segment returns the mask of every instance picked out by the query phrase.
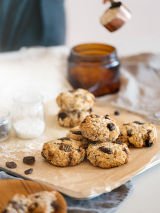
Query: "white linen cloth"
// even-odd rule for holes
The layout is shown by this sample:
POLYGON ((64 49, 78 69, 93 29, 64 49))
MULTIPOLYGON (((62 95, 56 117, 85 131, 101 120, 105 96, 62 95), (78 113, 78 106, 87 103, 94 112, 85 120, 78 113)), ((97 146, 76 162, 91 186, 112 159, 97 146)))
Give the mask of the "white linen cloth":
MULTIPOLYGON (((64 91, 71 88, 66 77, 67 60, 69 49, 65 47, 52 47, 46 48, 41 47, 37 48, 24 48, 16 52, 6 53, 0 54, 0 106, 6 105, 10 106, 12 98, 15 96, 18 91, 28 90, 33 91, 37 91, 43 95, 46 100, 55 98, 59 92, 64 91)), ((122 82, 120 92, 115 95, 111 95, 98 98, 99 104, 106 104, 106 101, 110 101, 114 105, 142 114, 151 118, 155 118, 155 112, 158 118, 158 112, 160 112, 160 54, 145 53, 134 56, 121 58, 121 80, 122 82)))

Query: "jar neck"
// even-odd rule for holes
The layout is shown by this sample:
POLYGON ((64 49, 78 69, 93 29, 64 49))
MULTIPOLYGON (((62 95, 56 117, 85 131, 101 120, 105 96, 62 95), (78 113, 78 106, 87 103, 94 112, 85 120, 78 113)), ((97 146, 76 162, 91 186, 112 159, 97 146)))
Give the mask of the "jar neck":
POLYGON ((111 64, 117 62, 115 61, 119 62, 117 55, 117 52, 115 48, 109 45, 102 44, 96 43, 90 44, 83 44, 76 46, 72 48, 71 53, 69 57, 69 61, 79 62, 98 63, 106 63, 111 64))

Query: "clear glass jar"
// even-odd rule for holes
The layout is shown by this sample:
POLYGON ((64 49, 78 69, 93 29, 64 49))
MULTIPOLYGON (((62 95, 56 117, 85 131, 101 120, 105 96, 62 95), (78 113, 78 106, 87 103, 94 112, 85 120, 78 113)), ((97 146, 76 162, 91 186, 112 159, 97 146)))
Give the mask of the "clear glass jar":
POLYGON ((118 60, 116 49, 112 46, 104 44, 95 43, 91 43, 89 44, 84 44, 78 45, 72 48, 70 55, 68 59, 68 79, 71 84, 74 88, 82 88, 87 89, 91 92, 96 96, 102 96, 102 95, 114 93, 118 91, 120 87, 120 73, 119 69, 120 65, 119 58, 118 60))
POLYGON ((10 134, 11 127, 11 123, 10 114, 6 109, 2 109, 1 107, 0 112, 0 142, 8 139, 10 134))
POLYGON ((44 131, 45 127, 44 111, 44 107, 41 96, 36 94, 21 94, 15 97, 13 101, 13 116, 12 114, 13 122, 13 127, 17 136, 20 138, 25 139, 31 139, 36 138, 42 135, 44 131))

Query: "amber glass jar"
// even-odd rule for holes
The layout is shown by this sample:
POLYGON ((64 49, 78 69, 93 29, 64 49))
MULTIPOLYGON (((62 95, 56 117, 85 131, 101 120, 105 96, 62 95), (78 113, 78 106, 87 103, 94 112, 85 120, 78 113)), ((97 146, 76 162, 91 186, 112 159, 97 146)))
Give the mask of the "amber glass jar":
POLYGON ((84 44, 78 45, 72 48, 70 55, 68 59, 68 77, 69 81, 74 88, 82 88, 87 89, 91 92, 96 96, 101 96, 106 94, 110 94, 114 93, 118 91, 120 87, 120 70, 119 72, 120 63, 117 56, 116 49, 113 47, 109 45, 97 43, 90 43, 88 44, 84 44))

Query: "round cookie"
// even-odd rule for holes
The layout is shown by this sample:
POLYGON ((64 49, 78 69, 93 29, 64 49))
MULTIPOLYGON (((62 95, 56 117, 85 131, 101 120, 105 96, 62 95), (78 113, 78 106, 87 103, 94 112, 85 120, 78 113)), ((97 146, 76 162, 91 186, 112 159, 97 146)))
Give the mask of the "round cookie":
POLYGON ((56 100, 58 105, 62 110, 67 111, 72 111, 76 110, 77 111, 84 110, 88 110, 92 108, 95 102, 95 98, 93 94, 92 94, 86 90, 82 89, 78 89, 76 90, 60 93, 56 100))
POLYGON ((120 166, 127 163, 128 162, 129 150, 127 145, 125 144, 120 145, 115 143, 106 142, 104 143, 94 144, 90 144, 87 150, 87 158, 93 166, 94 166, 107 169, 120 166))
POLYGON ((87 111, 74 111, 70 112, 66 111, 60 111, 58 114, 58 122, 60 126, 65 127, 70 127, 68 128, 74 127, 78 125, 84 120, 87 115, 90 115, 91 111, 89 110, 87 111))
POLYGON ((119 128, 116 124, 108 115, 104 116, 99 116, 94 114, 90 114, 92 115, 87 116, 81 124, 80 127, 82 134, 84 137, 92 141, 103 142, 104 142, 111 141, 109 142, 115 141, 118 137, 120 133, 119 128))
POLYGON ((118 140, 122 141, 123 143, 130 144, 137 148, 147 147, 151 147, 155 142, 157 137, 156 128, 153 124, 149 123, 143 123, 138 121, 134 121, 134 122, 124 124, 120 127, 120 131, 121 133, 119 137, 118 136, 118 140))
POLYGON ((83 137, 79 126, 75 127, 71 129, 70 130, 67 135, 67 137, 71 138, 72 139, 77 141, 81 141, 83 144, 85 149, 86 147, 87 149, 89 142, 89 140, 83 137))
POLYGON ((65 137, 49 142, 45 143, 43 146, 42 153, 41 153, 42 155, 47 161, 53 165, 61 167, 72 166, 78 165, 80 163, 84 160, 85 156, 85 150, 83 146, 82 142, 73 140, 69 138, 65 137))
POLYGON ((25 212, 23 213, 32 212, 32 213, 43 212, 48 213, 55 212, 57 207, 56 198, 55 192, 52 192, 45 191, 41 192, 33 194, 27 196, 19 194, 17 194, 11 199, 6 207, 2 212, 4 213, 8 213, 25 212))

